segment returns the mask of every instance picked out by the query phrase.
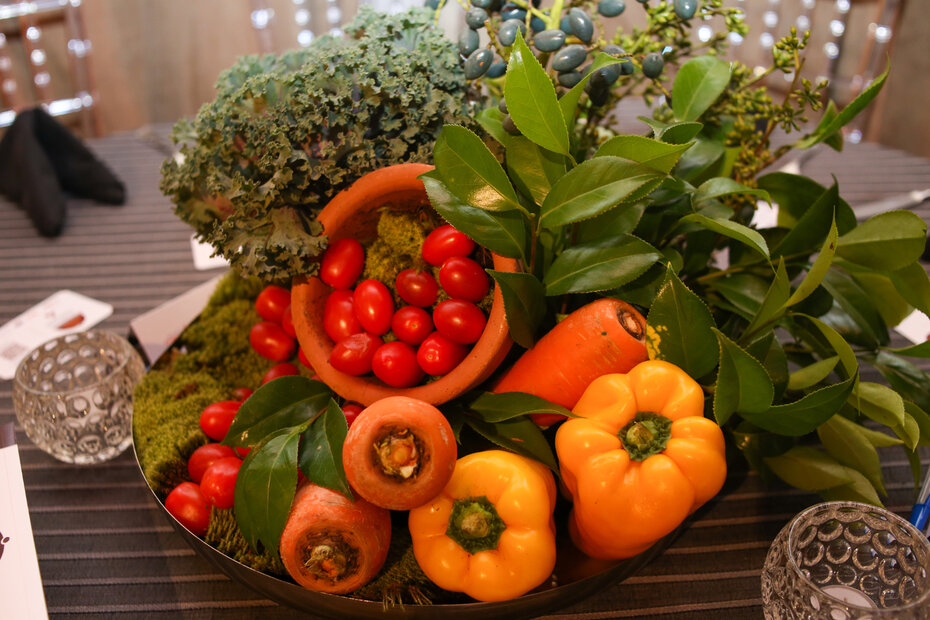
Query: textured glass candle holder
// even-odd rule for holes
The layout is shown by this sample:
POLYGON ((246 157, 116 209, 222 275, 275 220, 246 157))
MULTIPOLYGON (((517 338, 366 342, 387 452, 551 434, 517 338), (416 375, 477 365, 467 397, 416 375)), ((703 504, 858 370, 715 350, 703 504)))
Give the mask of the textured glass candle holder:
POLYGON ((44 343, 32 351, 20 363, 14 376, 13 401, 18 421, 31 441, 52 456, 67 463, 90 464, 107 461, 119 455, 130 445, 132 438, 131 420, 133 389, 145 372, 142 358, 130 344, 120 336, 104 330, 92 330, 85 332, 68 334, 44 343))
POLYGON ((908 620, 930 618, 930 540, 912 525, 894 513, 874 506, 852 502, 830 502, 816 505, 800 513, 782 529, 770 547, 762 573, 762 598, 765 618, 772 620, 790 619, 831 620, 891 619, 908 620))

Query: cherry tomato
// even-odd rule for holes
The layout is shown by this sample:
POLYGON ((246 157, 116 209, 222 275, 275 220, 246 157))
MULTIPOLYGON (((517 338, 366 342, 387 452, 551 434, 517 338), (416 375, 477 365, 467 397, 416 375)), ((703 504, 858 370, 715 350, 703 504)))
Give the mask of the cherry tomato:
POLYGON ((268 285, 261 291, 256 299, 255 306, 257 312, 264 320, 280 323, 284 314, 290 303, 290 291, 282 287, 275 285, 268 285))
POLYGON ((291 337, 296 338, 296 331, 293 322, 291 306, 289 303, 281 318, 281 325, 284 331, 291 337))
POLYGON ((336 290, 329 294, 324 305, 323 324, 324 330, 335 343, 353 334, 362 332, 363 329, 355 313, 353 297, 353 290, 336 290))
POLYGON ((481 301, 488 292, 489 285, 488 276, 482 267, 475 261, 469 258, 454 256, 445 260, 439 272, 439 281, 442 287, 450 297, 475 302, 481 301))
POLYGON ((362 332, 350 336, 338 342, 332 350, 329 359, 330 364, 336 369, 344 373, 357 376, 365 374, 371 371, 372 359, 377 349, 382 343, 379 337, 366 332, 362 332))
POLYGON ((254 325, 250 330, 249 339, 252 348, 260 355, 272 361, 279 362, 286 361, 292 357, 296 348, 295 339, 288 335, 279 324, 267 321, 262 321, 254 325))
POLYGON ((238 456, 243 459, 248 455, 251 450, 251 447, 245 448, 239 447, 235 447, 235 451, 238 456))
POLYGON ((389 289, 382 282, 372 279, 362 281, 354 290, 353 298, 355 314, 363 328, 370 333, 378 335, 387 333, 391 327, 391 322, 394 311, 393 297, 389 289))
POLYGON ((353 285, 362 273, 364 266, 364 250, 360 242, 351 238, 344 238, 334 242, 328 247, 323 256, 320 269, 320 278, 327 284, 335 289, 348 289, 353 285))
POLYGON ((398 339, 411 345, 418 346, 433 330, 433 324, 429 313, 422 308, 410 305, 402 307, 395 312, 392 321, 391 330, 398 339))
POLYGON ((412 346, 400 341, 392 341, 381 345, 376 351, 372 360, 372 370, 379 379, 391 387, 400 388, 410 387, 416 385, 422 381, 424 374, 417 362, 416 350, 412 346))
POLYGON ((169 513, 185 527, 196 535, 201 537, 205 535, 209 526, 210 516, 209 504, 199 485, 193 482, 182 482, 169 493, 165 501, 165 506, 169 513))
POLYGON ((278 377, 299 375, 299 370, 295 364, 288 362, 281 362, 271 367, 264 376, 261 383, 264 384, 278 377))
POLYGON ((236 454, 232 447, 218 443, 209 443, 198 448, 192 453, 188 461, 188 472, 191 479, 195 482, 200 483, 204 472, 213 462, 221 458, 228 457, 234 457, 236 454))
POLYGON ((422 256, 430 265, 439 266, 448 258, 452 256, 468 256, 474 250, 475 244, 470 238, 450 225, 446 224, 435 229, 425 238, 422 248, 422 256))
POLYGON ((459 299, 449 299, 439 303, 434 310, 432 317, 437 331, 450 340, 463 344, 472 344, 479 339, 484 330, 487 320, 482 310, 476 305, 470 302, 459 299))
POLYGON ((234 492, 236 479, 243 460, 235 456, 217 459, 204 471, 201 483, 201 490, 208 502, 220 509, 227 509, 232 507, 234 503, 234 492))
POLYGON ((432 306, 436 300, 439 287, 431 272, 413 269, 405 269, 398 274, 395 280, 395 289, 402 300, 413 306, 426 307, 432 306))
POLYGON ((229 400, 225 401, 220 401, 209 404, 202 412, 200 418, 200 427, 207 436, 216 441, 222 440, 227 433, 233 419, 241 406, 242 402, 237 400, 229 400))
POLYGON ((303 365, 309 369, 313 371, 313 366, 306 356, 302 349, 298 349, 298 361, 303 365))
POLYGON ((235 400, 241 401, 245 401, 251 396, 253 392, 250 388, 244 387, 238 387, 232 390, 232 395, 235 400))
POLYGON ((450 340, 438 332, 434 332, 424 340, 417 350, 417 361, 422 370, 432 376, 438 376, 446 374, 455 368, 466 356, 469 350, 467 346, 450 340))
POLYGON ((360 404, 355 402, 347 402, 342 405, 342 410, 345 415, 348 427, 350 427, 358 416, 363 411, 364 407, 360 404))

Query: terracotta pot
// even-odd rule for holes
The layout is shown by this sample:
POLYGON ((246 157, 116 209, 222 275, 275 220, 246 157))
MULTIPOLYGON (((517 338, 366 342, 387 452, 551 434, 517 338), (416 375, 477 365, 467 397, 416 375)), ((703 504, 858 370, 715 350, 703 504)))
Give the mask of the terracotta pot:
MULTIPOLYGON (((500 290, 495 286, 492 305, 485 330, 464 361, 448 374, 423 385, 410 388, 392 388, 373 376, 353 376, 340 372, 330 365, 329 359, 334 343, 323 329, 323 307, 331 288, 316 277, 295 279, 292 288, 292 306, 293 320, 300 346, 321 380, 343 398, 366 405, 385 397, 403 395, 435 404, 444 403, 477 386, 489 377, 503 360, 512 345, 500 290)), ((380 207, 389 204, 393 207, 413 210, 431 209, 423 184, 417 177, 433 167, 428 165, 411 163, 389 166, 369 173, 335 196, 321 212, 319 218, 331 242, 346 237, 353 237, 364 243, 375 236, 380 207)), ((515 260, 492 254, 494 270, 514 271, 518 268, 515 260)))

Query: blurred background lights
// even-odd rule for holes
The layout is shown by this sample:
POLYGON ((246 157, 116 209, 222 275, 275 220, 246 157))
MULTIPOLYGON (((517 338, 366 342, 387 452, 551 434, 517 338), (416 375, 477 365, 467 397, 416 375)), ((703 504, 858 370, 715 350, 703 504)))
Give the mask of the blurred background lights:
POLYGON ((707 42, 712 38, 713 34, 713 29, 708 25, 703 25, 699 27, 697 34, 700 42, 707 42))
POLYGON ((41 38, 41 34, 40 29, 34 26, 29 26, 26 31, 26 37, 31 41, 35 41, 41 38))
POLYGON ((774 38, 772 34, 768 32, 766 32, 759 36, 760 45, 764 48, 771 48, 774 44, 774 38))
POLYGON ((829 42, 824 45, 824 52, 827 57, 831 59, 836 59, 839 55, 839 47, 833 42, 829 42))
POLYGON ((313 42, 314 36, 313 32, 305 29, 300 31, 297 36, 298 43, 303 47, 307 47, 313 42))
POLYGON ((890 27, 882 25, 876 25, 874 32, 874 36, 877 42, 883 44, 889 42, 891 38, 892 32, 890 27))
POLYGON ((48 85, 50 81, 50 76, 48 72, 43 71, 35 75, 34 79, 34 83, 39 87, 43 87, 48 85))
POLYGON ((831 34, 835 37, 839 37, 843 35, 845 31, 845 26, 844 22, 838 19, 835 19, 831 21, 829 26, 831 34))
POLYGON ((269 9, 258 9, 251 12, 251 21, 254 28, 261 30, 267 28, 273 16, 273 10, 269 9))
POLYGON ((44 64, 46 60, 46 56, 45 52, 41 49, 33 49, 30 54, 30 60, 32 64, 36 66, 40 66, 44 64))
POLYGON ((779 19, 778 12, 769 10, 771 11, 766 11, 763 15, 763 21, 766 27, 770 28, 774 28, 778 23, 779 19))
POLYGON ((847 13, 850 9, 850 0, 836 0, 836 10, 841 13, 847 13))
POLYGON ((310 17, 310 13, 307 9, 301 8, 295 12, 295 21, 298 26, 305 26, 309 23, 310 17))
POLYGON ((802 15, 804 14, 798 16, 795 23, 799 31, 805 31, 809 29, 811 25, 810 18, 806 15, 802 15))
POLYGON ((738 33, 734 32, 728 33, 728 39, 731 45, 736 46, 740 45, 744 42, 744 37, 738 33))
POLYGON ((806 10, 811 10, 815 7, 816 0, 802 0, 802 7, 806 10))

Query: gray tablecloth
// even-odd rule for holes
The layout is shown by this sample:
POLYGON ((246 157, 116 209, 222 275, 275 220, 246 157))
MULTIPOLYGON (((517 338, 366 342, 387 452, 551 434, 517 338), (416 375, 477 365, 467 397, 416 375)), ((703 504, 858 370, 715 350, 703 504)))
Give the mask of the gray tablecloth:
MULTIPOLYGON (((265 599, 218 572, 176 534, 145 485, 130 450, 108 464, 84 468, 60 463, 31 445, 17 425, 26 490, 49 613, 52 617, 135 618, 173 617, 206 618, 307 617, 265 599)), ((173 215, 171 203, 158 191, 159 168, 166 144, 141 133, 125 133, 89 143, 128 186, 128 203, 120 208, 71 199, 64 233, 57 239, 39 238, 23 211, 0 198, 0 325, 64 287, 114 305, 114 312, 101 326, 126 334, 131 319, 217 275, 217 271, 196 271, 191 260, 190 229, 173 215)), ((659 557, 635 575, 565 609, 556 610, 544 617, 592 620, 602 618, 655 617, 678 620, 727 616, 732 619, 761 617, 760 572, 768 546, 782 526, 797 512, 818 500, 815 496, 782 486, 764 487, 757 474, 735 467, 721 495, 700 510, 677 540, 659 557)), ((836 175, 842 195, 854 206, 899 192, 930 187, 930 161, 871 144, 849 145, 842 157, 825 150, 806 164, 804 173, 826 184, 836 175)), ((883 452, 889 507, 907 517, 913 490, 908 463, 901 451, 883 452)), ((0 382, 0 425, 14 419, 10 381, 0 382)), ((14 596, 0 585, 1 598, 14 596)), ((930 212, 925 205, 917 210, 926 217, 930 212)))

